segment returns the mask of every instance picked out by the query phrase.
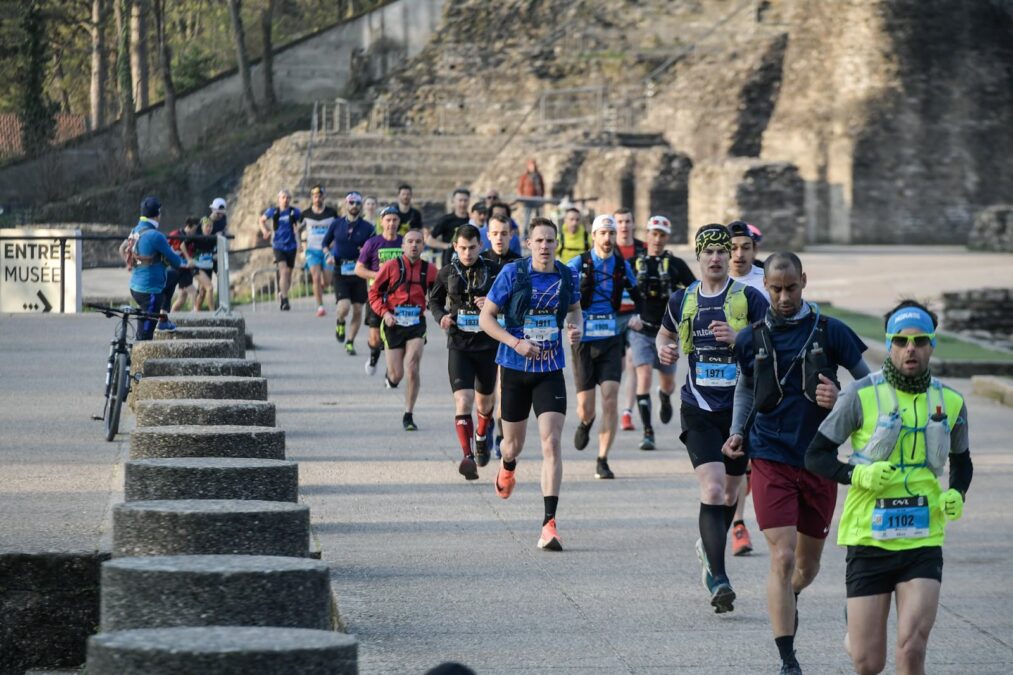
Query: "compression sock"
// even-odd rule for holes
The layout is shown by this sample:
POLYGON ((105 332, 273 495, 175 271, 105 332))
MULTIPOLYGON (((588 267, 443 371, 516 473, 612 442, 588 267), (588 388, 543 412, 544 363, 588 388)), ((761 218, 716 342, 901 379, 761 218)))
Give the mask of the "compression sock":
POLYGON ((645 394, 636 396, 638 410, 644 427, 645 431, 652 429, 651 418, 651 399, 649 394, 645 394))
POLYGON ((699 517, 699 529, 705 553, 710 566, 710 571, 713 578, 726 578, 724 555, 726 546, 727 532, 725 524, 725 505, 711 505, 701 503, 699 517))
POLYGON ((515 471, 517 463, 517 459, 511 461, 503 460, 502 464, 503 468, 509 471, 515 471))
POLYGON ((726 534, 733 524, 735 513, 737 509, 737 502, 729 506, 725 506, 725 530, 726 534))
POLYGON ((489 428, 493 421, 491 415, 485 415, 480 412, 477 415, 478 419, 476 429, 476 435, 479 437, 484 437, 487 435, 489 428))
POLYGON ((470 415, 457 415, 455 418, 455 425, 456 433, 464 455, 466 457, 473 454, 471 448, 472 438, 474 434, 473 427, 473 422, 470 415))
POLYGON ((545 496, 543 497, 545 513, 543 524, 544 525, 554 518, 555 516, 559 498, 558 496, 545 496))
POLYGON ((797 664, 794 647, 794 635, 775 637, 775 642, 781 659, 784 664, 793 665, 797 664))
POLYGON ((370 358, 369 362, 371 366, 375 366, 377 363, 380 357, 382 349, 379 345, 375 346, 370 346, 370 358))

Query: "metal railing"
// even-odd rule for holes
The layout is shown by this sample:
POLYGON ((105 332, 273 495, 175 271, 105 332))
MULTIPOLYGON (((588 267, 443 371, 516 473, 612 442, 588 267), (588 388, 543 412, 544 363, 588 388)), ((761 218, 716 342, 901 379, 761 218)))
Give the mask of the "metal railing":
MULTIPOLYGON (((278 271, 276 267, 265 267, 254 270, 250 277, 250 295, 251 311, 256 312, 258 301, 262 303, 272 303, 276 297, 278 285, 278 271), (259 276, 268 277, 258 285, 257 280, 259 276)), ((306 268, 302 267, 293 271, 293 283, 290 289, 300 288, 305 295, 309 287, 306 268), (298 284, 294 283, 298 278, 298 284)))

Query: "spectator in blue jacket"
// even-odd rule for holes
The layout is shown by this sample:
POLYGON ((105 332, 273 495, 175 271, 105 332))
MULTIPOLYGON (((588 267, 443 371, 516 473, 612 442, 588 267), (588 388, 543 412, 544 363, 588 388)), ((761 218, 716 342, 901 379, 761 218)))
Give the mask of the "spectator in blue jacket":
MULTIPOLYGON (((131 272, 130 291, 133 298, 142 310, 162 316, 156 325, 159 330, 175 330, 176 327, 162 310, 166 279, 166 266, 178 269, 184 266, 184 261, 171 247, 166 237, 158 230, 161 206, 159 200, 154 197, 146 197, 141 204, 141 216, 130 236, 134 241, 134 266, 131 272)), ((156 321, 152 319, 144 319, 139 322, 136 338, 139 341, 152 339, 156 321)))

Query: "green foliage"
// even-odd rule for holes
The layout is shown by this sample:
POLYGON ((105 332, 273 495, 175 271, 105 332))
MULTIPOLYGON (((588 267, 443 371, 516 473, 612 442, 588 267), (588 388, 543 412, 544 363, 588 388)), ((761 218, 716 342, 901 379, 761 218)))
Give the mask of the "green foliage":
POLYGON ((54 134, 56 105, 49 101, 44 92, 45 71, 48 47, 45 37, 45 23, 38 0, 23 5, 23 13, 21 17, 20 63, 17 69, 18 103, 18 112, 22 122, 21 132, 23 149, 28 156, 38 155, 47 148, 54 134))
POLYGON ((210 53, 199 43, 189 43, 177 49, 174 60, 173 69, 173 81, 178 92, 184 92, 199 87, 212 78, 216 61, 215 56, 210 53))

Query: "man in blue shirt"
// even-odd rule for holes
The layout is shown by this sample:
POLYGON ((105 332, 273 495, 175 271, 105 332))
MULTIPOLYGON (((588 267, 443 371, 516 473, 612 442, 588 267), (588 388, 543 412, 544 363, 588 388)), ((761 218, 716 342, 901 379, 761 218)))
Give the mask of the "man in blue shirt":
POLYGON ((502 461, 495 480, 496 494, 504 499, 510 497, 516 482, 514 475, 517 459, 523 448, 529 414, 533 408, 538 422, 543 458, 541 481, 545 512, 538 547, 544 550, 562 550, 555 519, 562 474, 560 439, 566 411, 566 387, 562 370, 565 364, 562 337, 564 328, 572 344, 579 340, 583 321, 574 277, 568 268, 555 260, 557 227, 549 218, 534 218, 529 229, 528 244, 533 256, 509 263, 503 268, 486 297, 480 316, 480 329, 499 342, 496 363, 500 365, 503 438, 501 447, 502 461), (503 312, 505 327, 500 326, 496 316, 503 312))
POLYGON ((600 479, 611 479, 615 477, 608 464, 607 455, 614 440, 618 419, 618 393, 625 356, 625 330, 628 325, 635 330, 643 327, 638 311, 643 303, 631 268, 616 248, 617 224, 613 216, 602 214, 594 219, 591 230, 593 249, 569 260, 567 265, 579 275, 580 299, 584 322, 581 341, 572 345, 575 384, 577 395, 579 423, 574 439, 576 450, 583 450, 589 442, 589 433, 595 419, 596 396, 595 388, 600 386, 602 393, 602 420, 598 434, 599 442, 595 476, 600 479), (626 321, 619 317, 624 291, 628 291, 637 311, 626 321))
POLYGON ((721 224, 711 224, 700 228, 695 239, 696 256, 700 264, 700 280, 672 294, 656 339, 659 360, 665 365, 674 364, 680 352, 688 356, 687 381, 681 392, 681 440, 686 445, 700 488, 699 538, 696 543, 696 551, 702 567, 702 580, 717 614, 733 611, 734 593, 725 570, 725 549, 747 463, 746 457, 732 459, 722 454, 722 447, 730 432, 734 390, 739 376, 733 349, 739 332, 765 316, 768 304, 759 291, 729 278, 730 232, 721 224))
POLYGON ((765 286, 772 302, 764 319, 740 332, 734 347, 742 374, 736 387, 731 433, 723 448, 724 455, 737 460, 747 453, 753 464, 752 493, 757 522, 769 545, 771 566, 767 587, 768 610, 784 673, 801 673, 794 652, 798 594, 815 579, 837 498, 837 482, 806 471, 804 454, 838 397, 837 370, 843 365, 857 381, 871 372, 861 356, 867 347, 851 329, 837 319, 820 316, 818 307, 802 301, 807 278, 796 254, 778 251, 768 258, 764 266, 765 286), (747 430, 747 421, 752 413, 756 417, 747 430))
MULTIPOLYGON (((146 197, 141 204, 141 216, 137 225, 132 231, 130 237, 133 241, 135 263, 131 271, 130 286, 131 295, 141 310, 161 316, 156 327, 160 330, 175 330, 175 326, 162 311, 164 292, 166 284, 166 269, 167 265, 177 269, 184 266, 184 260, 173 250, 165 236, 158 231, 161 205, 156 197, 146 197)), ((155 321, 151 319, 142 319, 139 323, 136 335, 136 341, 150 340, 153 336, 155 321)))
POLYGON ((290 206, 291 196, 288 190, 283 189, 278 194, 278 206, 267 209, 261 217, 259 222, 263 238, 271 241, 275 259, 279 272, 279 286, 278 293, 281 311, 286 311, 290 309, 288 294, 298 249, 297 224, 303 218, 300 209, 290 206), (268 228, 268 221, 272 222, 274 228, 268 228))
POLYGON ((336 311, 336 340, 345 343, 346 352, 350 357, 356 354, 354 342, 363 319, 363 306, 367 300, 367 280, 356 275, 355 269, 362 247, 373 235, 373 226, 360 216, 363 199, 358 192, 350 192, 345 199, 345 217, 334 218, 322 241, 322 246, 327 252, 328 262, 334 266, 334 286, 337 304, 336 311), (351 326, 346 336, 345 322, 351 308, 352 314, 351 326))

